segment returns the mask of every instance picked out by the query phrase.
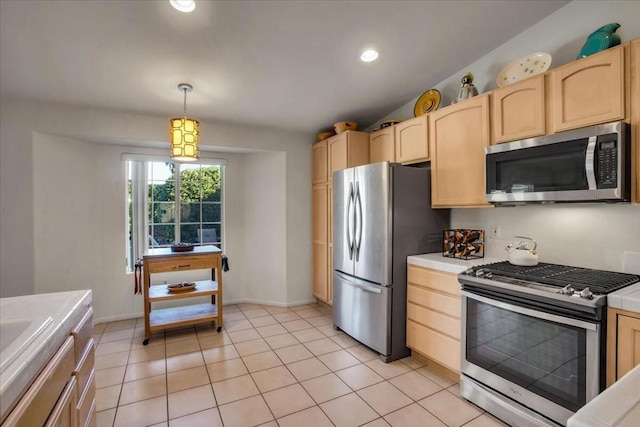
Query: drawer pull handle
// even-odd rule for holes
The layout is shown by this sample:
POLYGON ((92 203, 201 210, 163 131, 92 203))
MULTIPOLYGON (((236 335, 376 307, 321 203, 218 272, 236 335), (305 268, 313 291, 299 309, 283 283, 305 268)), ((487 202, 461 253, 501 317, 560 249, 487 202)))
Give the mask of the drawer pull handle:
POLYGON ((186 268, 190 267, 190 264, 185 264, 187 265, 178 265, 178 268, 186 268))

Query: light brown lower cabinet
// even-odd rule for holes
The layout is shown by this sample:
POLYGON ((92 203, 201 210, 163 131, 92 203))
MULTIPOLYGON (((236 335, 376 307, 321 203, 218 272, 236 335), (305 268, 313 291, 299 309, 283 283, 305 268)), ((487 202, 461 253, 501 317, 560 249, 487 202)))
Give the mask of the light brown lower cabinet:
POLYGON ((94 342, 93 337, 93 310, 89 307, 65 340, 34 381, 2 424, 2 427, 31 427, 35 426, 58 427, 96 427, 95 404, 94 342))
POLYGON ((607 376, 606 381, 608 387, 640 363, 640 313, 631 312, 609 307, 607 317, 607 376))
POLYGON ((460 373, 460 340, 461 324, 460 287, 456 275, 435 270, 412 265, 408 265, 407 278, 407 345, 411 350, 456 374, 460 373))

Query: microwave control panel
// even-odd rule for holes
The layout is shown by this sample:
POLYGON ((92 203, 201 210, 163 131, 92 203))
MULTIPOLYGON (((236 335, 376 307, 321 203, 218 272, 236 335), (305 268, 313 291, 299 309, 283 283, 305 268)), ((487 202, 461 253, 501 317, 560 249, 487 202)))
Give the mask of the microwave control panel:
POLYGON ((597 142, 597 188, 601 189, 608 188, 616 188, 618 184, 618 158, 617 141, 615 133, 598 137, 597 142))

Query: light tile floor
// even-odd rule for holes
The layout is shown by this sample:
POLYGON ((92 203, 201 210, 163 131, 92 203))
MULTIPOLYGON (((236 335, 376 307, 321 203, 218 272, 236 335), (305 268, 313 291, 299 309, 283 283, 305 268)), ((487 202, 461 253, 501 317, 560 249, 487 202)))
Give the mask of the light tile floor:
POLYGON ((460 397, 458 385, 415 358, 407 358, 387 364, 380 361, 375 353, 343 333, 332 329, 331 306, 320 303, 289 308, 244 304, 225 306, 223 331, 219 334, 211 323, 155 333, 147 347, 143 346, 144 324, 141 318, 95 325, 94 336, 96 343, 96 397, 98 426, 227 426, 279 426, 283 427, 364 426, 374 427, 389 426, 444 426, 495 427, 506 425, 460 397))

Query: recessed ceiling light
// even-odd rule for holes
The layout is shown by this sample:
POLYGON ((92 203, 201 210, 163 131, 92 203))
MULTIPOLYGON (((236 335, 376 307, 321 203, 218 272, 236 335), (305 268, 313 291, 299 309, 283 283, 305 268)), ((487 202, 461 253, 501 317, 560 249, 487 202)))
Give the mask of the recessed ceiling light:
POLYGON ((171 5, 177 10, 183 12, 192 12, 195 8, 195 1, 193 0, 169 0, 171 5))
POLYGON ((360 59, 364 62, 370 62, 375 61, 378 57, 379 55, 377 51, 373 49, 369 49, 367 50, 366 50, 361 54, 360 59))

